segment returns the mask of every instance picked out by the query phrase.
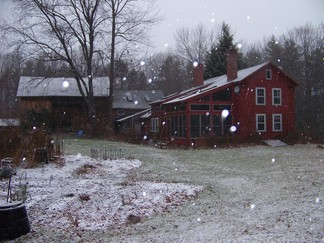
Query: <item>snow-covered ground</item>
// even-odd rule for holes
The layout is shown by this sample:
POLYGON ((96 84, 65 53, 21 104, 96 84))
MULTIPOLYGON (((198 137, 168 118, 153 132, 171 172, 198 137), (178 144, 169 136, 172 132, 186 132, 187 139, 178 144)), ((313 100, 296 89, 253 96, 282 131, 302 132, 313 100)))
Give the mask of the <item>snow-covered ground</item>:
MULTIPOLYGON (((26 205, 32 232, 36 232, 42 228, 56 230, 69 231, 72 226, 80 230, 88 230, 92 231, 105 230, 118 225, 137 223, 159 212, 170 210, 197 196, 198 192, 202 191, 202 186, 194 186, 177 183, 170 183, 127 180, 127 175, 133 170, 141 166, 141 161, 134 159, 98 160, 79 154, 66 156, 64 165, 52 163, 39 168, 29 169, 18 169, 17 175, 12 177, 12 191, 17 190, 19 185, 28 182, 28 197, 26 205)), ((7 181, 1 181, 1 199, 6 196, 7 181)), ((43 236, 32 240, 47 241, 43 236)))
MULTIPOLYGON (((15 242, 195 242, 324 242, 324 150, 312 144, 282 147, 256 146, 228 149, 199 150, 158 149, 146 146, 120 144, 128 155, 137 159, 127 159, 98 161, 85 156, 93 145, 93 140, 74 140, 64 143, 68 154, 83 154, 66 156, 65 166, 61 167, 51 163, 42 168, 26 170, 29 181, 29 192, 31 196, 26 203, 31 224, 32 232, 19 238, 15 242)), ((108 141, 97 141, 95 146, 109 146, 108 141)))

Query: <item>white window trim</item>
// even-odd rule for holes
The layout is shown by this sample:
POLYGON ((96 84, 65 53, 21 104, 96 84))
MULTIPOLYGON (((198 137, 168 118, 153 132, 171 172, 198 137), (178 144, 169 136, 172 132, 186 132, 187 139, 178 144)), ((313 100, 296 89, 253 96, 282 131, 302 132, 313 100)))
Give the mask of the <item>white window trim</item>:
POLYGON ((270 69, 266 69, 266 74, 265 72, 266 80, 272 80, 272 70, 270 69), (269 77, 270 76, 268 79, 267 73, 269 72, 270 73, 269 77))
POLYGON ((150 131, 153 132, 158 132, 158 118, 151 118, 150 123, 150 131))
POLYGON ((256 114, 256 131, 259 132, 266 132, 266 126, 267 128, 266 121, 266 114, 256 114), (258 119, 259 115, 260 116, 264 117, 264 130, 259 130, 258 127, 259 124, 258 119))
POLYGON ((277 106, 283 105, 282 104, 282 92, 281 88, 272 88, 272 105, 277 106), (275 102, 275 95, 274 94, 276 90, 279 90, 280 92, 280 98, 279 96, 280 100, 279 104, 275 104, 274 100, 275 102))
POLYGON ((261 87, 257 87, 255 93, 255 99, 256 105, 266 105, 266 88, 261 87), (258 96, 258 90, 263 90, 264 92, 264 103, 258 103, 258 97, 262 97, 260 96, 258 96))
POLYGON ((281 132, 282 130, 282 114, 273 114, 272 117, 272 130, 275 132, 281 132), (275 117, 278 116, 280 117, 280 129, 275 129, 275 117))

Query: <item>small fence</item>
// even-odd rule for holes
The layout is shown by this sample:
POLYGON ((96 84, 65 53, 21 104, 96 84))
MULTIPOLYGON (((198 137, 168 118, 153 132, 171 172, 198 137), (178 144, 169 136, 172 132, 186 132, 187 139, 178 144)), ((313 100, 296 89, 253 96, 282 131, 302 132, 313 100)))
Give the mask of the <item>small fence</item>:
POLYGON ((114 160, 124 158, 125 158, 124 153, 124 149, 120 148, 91 148, 90 151, 90 157, 94 159, 98 159, 109 160, 107 159, 114 160))

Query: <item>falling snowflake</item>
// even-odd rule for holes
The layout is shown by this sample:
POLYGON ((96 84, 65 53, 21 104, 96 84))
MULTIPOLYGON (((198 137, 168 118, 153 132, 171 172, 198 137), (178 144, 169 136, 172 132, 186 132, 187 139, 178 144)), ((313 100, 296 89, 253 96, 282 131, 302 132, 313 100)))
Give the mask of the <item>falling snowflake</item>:
POLYGON ((69 86, 69 82, 68 81, 64 81, 62 84, 63 89, 64 88, 68 88, 69 86))
POLYGON ((236 126, 231 126, 230 128, 230 132, 234 133, 234 131, 235 133, 237 129, 236 126))

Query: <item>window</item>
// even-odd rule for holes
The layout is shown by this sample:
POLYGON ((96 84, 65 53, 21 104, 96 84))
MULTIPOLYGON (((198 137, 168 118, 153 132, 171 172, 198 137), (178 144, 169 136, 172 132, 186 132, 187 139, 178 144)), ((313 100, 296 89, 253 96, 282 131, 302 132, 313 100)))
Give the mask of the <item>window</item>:
POLYGON ((264 105, 266 104, 265 89, 266 88, 256 88, 256 105, 264 105))
POLYGON ((205 104, 192 104, 191 106, 191 110, 197 110, 204 111, 208 111, 210 110, 210 106, 205 104))
POLYGON ((133 100, 131 93, 127 92, 126 91, 126 95, 127 101, 132 102, 133 100))
POLYGON ((151 132, 158 132, 158 118, 151 118, 150 123, 150 128, 151 132))
POLYGON ((266 79, 268 80, 272 80, 272 73, 271 69, 266 69, 266 79))
POLYGON ((173 137, 186 137, 186 120, 184 115, 179 115, 181 116, 172 116, 170 119, 170 136, 173 137))
POLYGON ((151 100, 149 96, 148 95, 144 95, 145 101, 147 102, 151 102, 151 100))
POLYGON ((210 116, 206 115, 191 115, 190 118, 190 137, 193 138, 198 137, 202 137, 206 135, 210 132, 210 116))
POLYGON ((217 115, 214 115, 213 118, 213 130, 216 136, 226 136, 230 134, 230 128, 232 124, 232 115, 228 115, 225 119, 223 118, 222 118, 221 114, 217 115))
POLYGON ((231 92, 230 88, 225 89, 223 90, 212 94, 212 98, 214 101, 221 100, 231 100, 231 92))
POLYGON ((256 130, 259 132, 265 132, 266 130, 266 115, 264 114, 257 114, 256 117, 256 130))
POLYGON ((231 111, 232 109, 231 110, 232 106, 231 105, 223 104, 215 104, 217 105, 213 105, 213 110, 218 111, 222 111, 226 109, 226 110, 231 111))
POLYGON ((282 115, 280 114, 273 114, 272 119, 272 126, 273 131, 282 131, 282 115))
POLYGON ((281 89, 279 88, 273 88, 272 91, 272 104, 275 105, 281 105, 281 99, 282 101, 281 93, 281 89))

